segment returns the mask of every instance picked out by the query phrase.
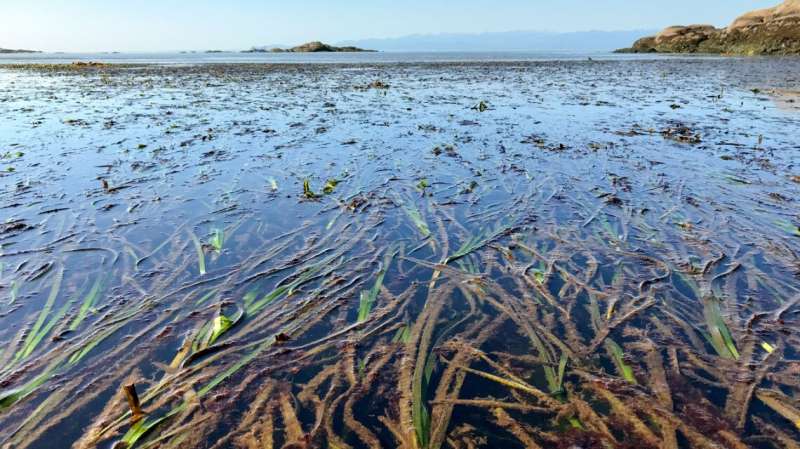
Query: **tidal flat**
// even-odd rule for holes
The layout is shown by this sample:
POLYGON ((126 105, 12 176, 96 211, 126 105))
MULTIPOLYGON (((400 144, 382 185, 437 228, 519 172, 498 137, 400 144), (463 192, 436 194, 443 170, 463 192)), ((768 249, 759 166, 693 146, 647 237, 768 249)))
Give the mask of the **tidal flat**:
POLYGON ((4 65, 0 74, 0 448, 172 448, 470 449, 475 448, 798 448, 800 438, 800 59, 651 58, 642 60, 362 64, 4 65))

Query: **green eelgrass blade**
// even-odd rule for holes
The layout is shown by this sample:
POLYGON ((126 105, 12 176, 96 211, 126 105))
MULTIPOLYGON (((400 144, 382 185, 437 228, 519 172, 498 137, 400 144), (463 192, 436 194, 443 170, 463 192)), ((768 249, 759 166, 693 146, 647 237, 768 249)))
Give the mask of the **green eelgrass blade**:
POLYGON ((407 343, 410 336, 410 326, 406 325, 397 330, 391 341, 394 343, 403 343, 403 344, 407 343))
POLYGON ((62 265, 56 273, 54 281, 52 285, 50 293, 44 307, 40 313, 36 322, 26 338, 22 349, 16 354, 15 361, 22 359, 30 355, 43 337, 41 329, 45 326, 45 322, 53 307, 56 299, 58 295, 63 278, 64 270, 62 265))
POLYGON ((427 224, 418 209, 412 205, 404 208, 407 214, 414 224, 424 239, 432 234, 427 224))
POLYGON ((361 323, 362 322, 366 321, 374 305, 374 301, 371 297, 371 292, 365 290, 360 293, 360 303, 358 313, 357 322, 361 323))
POLYGON ((298 288, 312 279, 316 273, 330 262, 334 258, 330 258, 304 270, 296 280, 288 284, 281 285, 258 301, 251 304, 246 310, 247 315, 252 315, 260 311, 269 304, 285 295, 290 295, 298 288))
POLYGON ((254 349, 251 353, 247 355, 238 362, 217 376, 202 388, 198 392, 198 397, 203 397, 234 374, 246 366, 267 349, 273 346, 276 341, 275 337, 271 337, 254 349))
POLYGON ((55 326, 66 314, 71 304, 67 303, 51 318, 38 334, 37 333, 22 358, 28 357, 48 334, 50 333, 55 326))
POLYGON ((704 302, 704 313, 706 321, 707 331, 704 335, 720 357, 734 360, 738 360, 740 356, 732 336, 728 327, 722 318, 719 300, 709 295, 704 302))
POLYGON ((212 289, 198 300, 198 301, 194 304, 198 306, 201 305, 207 301, 211 298, 216 294, 218 293, 218 289, 212 289))
POLYGON ((220 337, 240 322, 244 314, 243 310, 239 309, 237 313, 232 317, 228 317, 221 313, 221 312, 212 320, 210 328, 208 332, 208 336, 203 346, 208 347, 212 346, 220 337))
POLYGON ((564 378, 566 373, 566 369, 568 361, 568 358, 566 354, 562 354, 559 364, 558 373, 558 386, 561 393, 564 389, 563 386, 564 378))
POLYGON ((71 324, 69 328, 70 331, 75 331, 85 319, 90 311, 94 306, 101 290, 103 285, 102 276, 99 275, 92 288, 85 298, 82 304, 78 314, 71 324))
POLYGON ((29 382, 21 388, 0 392, 0 414, 15 404, 28 396, 46 381, 54 371, 55 367, 52 364, 47 370, 29 382))
POLYGON ((637 384, 637 382, 632 368, 625 362, 623 349, 615 342, 609 338, 605 342, 605 346, 615 365, 620 376, 630 383, 637 384))
POLYGON ((129 430, 123 437, 121 441, 126 449, 133 449, 139 441, 149 433, 156 427, 170 417, 168 415, 154 420, 146 419, 142 419, 132 426, 129 430))
POLYGON ((194 244, 196 252, 197 252, 198 260, 200 275, 203 276, 206 274, 205 255, 202 245, 196 235, 190 229, 189 232, 190 236, 194 244))
POLYGON ((68 360, 68 365, 72 366, 78 363, 84 358, 96 347, 106 339, 115 333, 125 325, 128 320, 137 314, 136 309, 118 318, 118 324, 96 335, 77 350, 72 353, 68 360))
POLYGON ((491 243, 502 235, 508 232, 511 228, 511 226, 498 226, 496 230, 483 232, 471 237, 465 242, 461 246, 457 251, 446 259, 446 263, 450 263, 466 256, 478 250, 491 243))
MULTIPOLYGON (((223 372, 218 375, 198 391, 197 397, 201 398, 246 366, 263 352, 273 346, 276 341, 275 337, 270 337, 238 362, 223 372)), ((164 416, 154 420, 144 420, 139 422, 132 426, 121 441, 126 444, 125 449, 134 449, 138 442, 157 426, 181 412, 187 407, 187 403, 183 403, 164 416)))
POLYGON ((415 397, 413 413, 413 418, 417 439, 420 447, 425 448, 427 447, 430 439, 430 430, 431 426, 430 419, 430 413, 421 398, 417 399, 415 397))
POLYGON ((383 283, 390 264, 398 251, 396 250, 390 249, 385 256, 382 266, 379 271, 375 283, 371 289, 367 291, 362 291, 360 295, 360 302, 357 322, 362 322, 366 321, 374 306, 383 283))
POLYGON ((225 238, 224 235, 224 231, 219 229, 213 229, 211 237, 209 243, 214 250, 218 253, 222 250, 224 243, 225 238))
POLYGON ((287 284, 289 285, 284 285, 277 288, 268 294, 258 301, 250 305, 247 309, 248 316, 254 314, 258 312, 271 303, 276 300, 287 294, 294 284, 287 284))

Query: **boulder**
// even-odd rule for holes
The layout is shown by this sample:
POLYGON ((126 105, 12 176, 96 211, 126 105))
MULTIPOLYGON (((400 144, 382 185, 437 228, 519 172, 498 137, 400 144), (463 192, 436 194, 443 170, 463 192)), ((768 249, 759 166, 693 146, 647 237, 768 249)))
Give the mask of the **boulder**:
POLYGON ((630 53, 702 53, 744 55, 800 55, 800 0, 787 0, 775 7, 751 12, 738 17, 728 28, 718 29, 710 25, 673 26, 665 29, 657 35, 640 39, 630 48, 619 51, 630 53))

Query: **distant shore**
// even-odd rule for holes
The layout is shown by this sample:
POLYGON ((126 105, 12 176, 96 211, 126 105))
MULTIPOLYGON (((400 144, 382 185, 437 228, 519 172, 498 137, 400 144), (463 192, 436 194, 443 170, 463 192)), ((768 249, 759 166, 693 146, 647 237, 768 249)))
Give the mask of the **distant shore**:
POLYGON ((29 54, 42 53, 39 51, 20 49, 10 49, 0 48, 0 54, 29 54))

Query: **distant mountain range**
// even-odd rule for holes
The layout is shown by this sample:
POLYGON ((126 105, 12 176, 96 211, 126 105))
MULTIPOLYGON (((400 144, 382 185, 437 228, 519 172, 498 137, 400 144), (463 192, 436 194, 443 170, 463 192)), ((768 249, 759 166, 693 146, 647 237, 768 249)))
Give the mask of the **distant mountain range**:
POLYGON ((634 40, 656 30, 636 30, 628 31, 545 32, 533 31, 493 32, 475 34, 464 33, 446 34, 412 35, 394 38, 351 40, 337 43, 342 46, 353 46, 381 51, 611 51, 628 45, 634 40))

